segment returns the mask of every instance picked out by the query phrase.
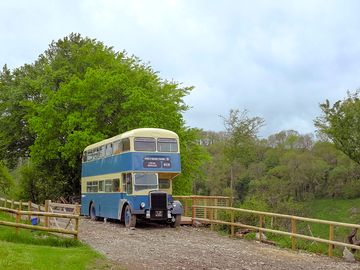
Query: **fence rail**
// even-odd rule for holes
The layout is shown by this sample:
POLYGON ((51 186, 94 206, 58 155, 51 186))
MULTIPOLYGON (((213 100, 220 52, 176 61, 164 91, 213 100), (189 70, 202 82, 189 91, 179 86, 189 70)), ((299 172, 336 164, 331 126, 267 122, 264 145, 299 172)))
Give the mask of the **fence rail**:
POLYGON ((234 236, 235 232, 235 227, 244 228, 259 232, 259 240, 262 241, 262 233, 267 232, 282 235, 290 236, 291 238, 292 249, 296 249, 296 239, 303 239, 328 244, 328 255, 333 257, 333 252, 334 246, 340 246, 358 250, 360 250, 360 246, 334 240, 334 226, 340 227, 355 228, 360 229, 360 224, 355 224, 339 222, 310 218, 275 213, 258 211, 238 208, 217 206, 193 205, 192 206, 192 222, 196 221, 211 224, 221 224, 230 226, 231 236, 234 236), (297 221, 302 221, 321 224, 329 225, 329 239, 305 235, 297 232, 297 221), (290 220, 291 224, 291 232, 266 228, 264 227, 265 221, 264 223, 265 215, 272 218, 276 217, 290 220), (257 215, 259 220, 259 226, 254 226, 235 222, 235 213, 237 212, 248 213, 257 215), (220 211, 224 211, 230 214, 230 221, 222 220, 225 219, 224 215, 219 219, 215 217, 215 213, 220 211), (207 212, 209 216, 198 217, 196 213, 201 209, 207 212))
POLYGON ((4 198, 0 198, 0 211, 9 213, 16 217, 16 222, 0 221, 0 225, 15 227, 17 234, 19 228, 51 232, 53 233, 57 233, 73 235, 76 240, 78 237, 78 232, 80 213, 80 205, 76 204, 75 205, 54 203, 49 200, 45 201, 45 205, 40 205, 30 202, 26 202, 10 200, 4 198), (32 218, 36 218, 40 220, 40 225, 32 225, 20 222, 25 218, 30 222, 32 218))
MULTIPOLYGON (((227 207, 230 206, 231 200, 230 202, 230 197, 220 196, 208 196, 192 195, 190 196, 173 196, 174 199, 177 200, 181 201, 182 204, 184 209, 184 216, 188 217, 192 217, 192 205, 196 205, 213 206, 223 206, 227 207)), ((198 217, 207 217, 208 214, 206 209, 199 209, 196 213, 197 218, 198 217)))

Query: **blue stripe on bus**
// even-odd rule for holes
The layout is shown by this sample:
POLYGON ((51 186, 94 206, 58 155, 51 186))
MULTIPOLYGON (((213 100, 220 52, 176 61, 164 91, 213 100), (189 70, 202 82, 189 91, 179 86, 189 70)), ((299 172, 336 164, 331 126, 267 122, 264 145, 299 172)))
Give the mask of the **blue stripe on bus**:
POLYGON ((129 152, 118 155, 112 156, 97 160, 83 163, 82 166, 82 177, 96 176, 99 175, 115 173, 127 171, 143 171, 166 172, 180 172, 181 170, 180 154, 176 153, 159 153, 137 152, 129 152))

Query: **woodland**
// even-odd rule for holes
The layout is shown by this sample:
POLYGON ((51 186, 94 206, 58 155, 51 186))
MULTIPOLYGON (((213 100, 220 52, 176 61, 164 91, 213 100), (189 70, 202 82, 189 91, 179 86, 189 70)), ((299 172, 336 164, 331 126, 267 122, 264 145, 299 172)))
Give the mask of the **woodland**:
POLYGON ((261 117, 253 116, 244 109, 231 109, 228 115, 222 116, 225 130, 218 132, 186 127, 183 114, 189 107, 183 100, 195 87, 184 87, 180 82, 162 79, 152 67, 135 56, 128 55, 125 51, 118 52, 96 40, 73 33, 54 42, 33 62, 11 70, 5 64, 0 73, 0 191, 2 195, 35 202, 80 194, 81 151, 88 145, 134 128, 153 127, 169 129, 179 134, 181 143, 182 174, 174 182, 174 194, 181 195, 195 194, 233 196, 235 204, 242 204, 265 210, 288 212, 297 212, 296 202, 326 198, 347 199, 360 198, 360 103, 358 91, 350 92, 344 99, 332 104, 325 100, 320 106, 322 113, 313 121, 317 129, 316 134, 303 134, 299 131, 285 130, 264 138, 259 138, 259 129, 267 123, 261 117))

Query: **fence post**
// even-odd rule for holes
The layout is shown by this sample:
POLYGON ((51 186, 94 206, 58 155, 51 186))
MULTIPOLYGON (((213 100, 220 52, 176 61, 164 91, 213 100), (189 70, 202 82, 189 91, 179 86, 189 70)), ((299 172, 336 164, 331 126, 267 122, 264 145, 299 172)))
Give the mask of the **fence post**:
POLYGON ((74 235, 74 239, 76 239, 77 241, 78 237, 78 233, 79 223, 80 207, 78 203, 75 204, 74 214, 78 216, 76 217, 75 222, 75 228, 76 234, 74 235))
MULTIPOLYGON (((11 206, 10 204, 11 209, 14 209, 14 200, 11 200, 11 206)), ((14 216, 13 212, 12 214, 11 214, 13 218, 14 216)))
MULTIPOLYGON (((296 218, 295 220, 292 216, 291 221, 291 232, 294 234, 296 234, 296 218)), ((295 236, 291 236, 292 245, 292 249, 295 250, 296 248, 296 238, 295 236)))
MULTIPOLYGON (((16 213, 16 224, 19 224, 20 222, 20 217, 21 217, 19 213, 19 210, 17 210, 16 213)), ((19 227, 16 227, 16 235, 18 235, 19 231, 19 227)))
MULTIPOLYGON (((231 225, 231 237, 234 237, 235 233, 235 229, 234 225, 231 225)), ((231 209, 231 223, 234 223, 234 211, 235 210, 231 209)))
MULTIPOLYGON (((45 200, 45 212, 47 212, 48 214, 49 211, 51 200, 45 200)), ((45 227, 49 227, 49 217, 47 216, 45 216, 45 227)))
POLYGON ((259 233, 259 240, 261 243, 263 239, 262 238, 262 233, 263 235, 261 228, 263 228, 263 221, 264 217, 263 215, 259 215, 259 228, 260 226, 259 233))
POLYGON ((214 218, 214 208, 211 208, 210 211, 210 227, 211 231, 214 230, 214 225, 212 221, 214 218))
MULTIPOLYGON (((329 230, 329 239, 330 241, 334 240, 334 225, 330 224, 329 227, 330 225, 329 230)), ((331 257, 333 256, 333 252, 334 246, 333 244, 329 244, 328 251, 328 256, 331 257)))
MULTIPOLYGON (((217 220, 217 209, 214 209, 214 219, 217 220)), ((215 204, 214 202, 215 206, 218 206, 218 200, 219 199, 215 198, 215 204)))
MULTIPOLYGON (((41 212, 41 207, 39 203, 38 206, 38 212, 41 212)), ((39 221, 39 224, 41 220, 40 216, 37 216, 37 217, 39 221)))
POLYGON ((187 216, 188 216, 188 201, 186 197, 184 200, 184 209, 185 207, 184 211, 184 215, 187 216))
POLYGON ((194 225, 194 218, 196 218, 196 207, 195 209, 196 198, 194 197, 192 197, 192 225, 194 225))
POLYGON ((19 203, 19 211, 22 211, 22 200, 20 200, 19 203))
MULTIPOLYGON (((28 211, 31 211, 32 208, 31 201, 28 201, 28 211)), ((28 218, 29 223, 31 220, 31 216, 29 213, 28 218)))
MULTIPOLYGON (((204 218, 207 219, 207 208, 204 208, 204 218)), ((204 206, 206 207, 208 205, 207 200, 208 199, 204 198, 204 206)))

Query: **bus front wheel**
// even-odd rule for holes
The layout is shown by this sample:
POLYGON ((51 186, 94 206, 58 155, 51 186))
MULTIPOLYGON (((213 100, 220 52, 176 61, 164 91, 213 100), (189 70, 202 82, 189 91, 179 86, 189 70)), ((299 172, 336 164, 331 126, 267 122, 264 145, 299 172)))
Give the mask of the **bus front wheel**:
POLYGON ((127 205, 125 209, 124 218, 125 227, 128 228, 135 227, 136 223, 136 215, 133 215, 131 212, 130 205, 127 205))
POLYGON ((171 227, 174 228, 179 227, 181 222, 181 215, 178 214, 173 217, 175 217, 175 221, 171 223, 170 224, 171 227))

